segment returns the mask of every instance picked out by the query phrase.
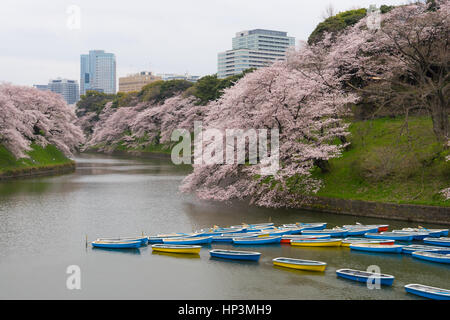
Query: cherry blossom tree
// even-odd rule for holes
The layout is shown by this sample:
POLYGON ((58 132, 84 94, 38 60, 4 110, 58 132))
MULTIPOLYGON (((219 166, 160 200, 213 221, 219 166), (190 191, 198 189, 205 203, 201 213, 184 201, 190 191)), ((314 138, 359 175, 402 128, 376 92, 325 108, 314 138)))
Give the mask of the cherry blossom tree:
POLYGON ((223 131, 230 129, 279 129, 279 157, 281 168, 274 176, 259 176, 262 164, 253 165, 231 164, 194 164, 194 171, 183 182, 181 190, 185 192, 195 192, 200 198, 216 200, 249 199, 251 203, 264 206, 293 206, 304 197, 298 192, 290 192, 294 189, 300 190, 305 194, 318 191, 321 182, 311 177, 311 169, 316 165, 320 167, 329 159, 340 155, 347 143, 335 143, 348 134, 347 127, 340 116, 346 113, 346 106, 357 101, 357 96, 344 91, 335 71, 325 60, 328 55, 326 46, 315 45, 311 47, 306 46, 299 51, 290 53, 287 62, 278 62, 249 74, 232 87, 225 90, 223 97, 208 106, 209 111, 204 119, 205 129, 214 128, 223 131))
POLYGON ((34 88, 22 86, 17 86, 9 84, 0 84, 0 143, 4 145, 16 158, 27 157, 26 151, 31 150, 31 144, 35 143, 44 147, 48 144, 54 145, 67 155, 71 155, 73 151, 77 149, 84 140, 83 134, 80 128, 74 124, 76 118, 73 110, 68 106, 60 95, 47 91, 40 91, 34 88))

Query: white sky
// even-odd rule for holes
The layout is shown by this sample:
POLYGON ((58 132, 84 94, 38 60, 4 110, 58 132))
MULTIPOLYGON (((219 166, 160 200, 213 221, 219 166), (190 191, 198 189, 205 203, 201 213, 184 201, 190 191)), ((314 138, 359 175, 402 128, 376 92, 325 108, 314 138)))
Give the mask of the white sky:
POLYGON ((225 0, 87 0, 1 0, 0 5, 0 82, 4 81, 23 85, 46 84, 50 78, 60 77, 79 80, 79 55, 94 49, 105 50, 116 54, 117 77, 144 70, 149 70, 158 73, 188 73, 201 76, 217 72, 217 53, 231 48, 231 40, 238 31, 260 28, 284 31, 298 40, 305 40, 320 21, 325 8, 330 4, 338 11, 383 4, 394 5, 406 3, 406 0, 225 0), (80 7, 80 29, 70 29, 67 25, 70 15, 67 10, 72 4, 80 7))

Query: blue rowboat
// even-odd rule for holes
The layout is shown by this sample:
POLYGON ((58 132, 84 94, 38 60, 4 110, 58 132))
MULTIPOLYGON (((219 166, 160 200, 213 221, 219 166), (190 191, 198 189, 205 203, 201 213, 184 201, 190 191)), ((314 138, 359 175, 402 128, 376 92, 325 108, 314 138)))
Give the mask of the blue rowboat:
POLYGON ((212 241, 212 236, 209 236, 205 237, 201 237, 181 238, 164 238, 163 241, 164 244, 172 244, 189 245, 206 244, 210 244, 212 241))
POLYGON ((417 295, 423 297, 436 300, 450 300, 450 290, 434 287, 424 285, 420 284, 407 284, 409 285, 405 285, 405 288, 406 292, 417 295))
POLYGON ((126 237, 108 238, 98 238, 97 241, 120 241, 140 241, 141 243, 141 245, 146 245, 148 242, 148 237, 146 236, 142 236, 140 237, 126 237))
POLYGON ((450 247, 448 250, 444 247, 435 246, 423 245, 407 245, 409 246, 404 246, 402 249, 402 253, 407 254, 411 254, 412 252, 419 251, 427 252, 446 253, 450 253, 450 247))
POLYGON ((295 227, 284 227, 279 229, 289 230, 289 232, 285 234, 296 235, 301 234, 301 232, 305 229, 302 227, 297 226, 295 227))
POLYGON ((401 253, 402 251, 402 247, 404 246, 398 245, 390 245, 370 244, 350 244, 350 248, 353 250, 364 251, 370 252, 389 253, 401 253))
POLYGON ((413 240, 422 240, 427 237, 430 236, 430 233, 425 231, 419 231, 421 232, 415 231, 414 231, 396 230, 391 231, 394 233, 403 234, 409 234, 413 235, 413 240))
POLYGON ((242 238, 233 238, 233 244, 242 245, 256 245, 271 244, 280 243, 281 239, 281 236, 266 236, 268 237, 242 238))
POLYGON ((405 233, 406 234, 400 233, 386 232, 383 232, 379 233, 367 233, 364 235, 366 238, 379 239, 388 239, 402 241, 412 241, 413 239, 413 234, 405 233))
POLYGON ((253 224, 249 224, 249 227, 253 228, 257 228, 272 227, 274 226, 274 223, 270 222, 266 223, 261 223, 253 224))
POLYGON ((305 223, 297 222, 296 224, 302 227, 304 231, 305 230, 322 230, 327 227, 327 223, 305 223))
POLYGON ((450 246, 450 238, 446 237, 441 237, 439 238, 425 238, 423 241, 424 243, 429 244, 440 246, 450 246))
POLYGON ((321 230, 304 230, 300 233, 303 235, 329 235, 332 237, 345 237, 347 234, 348 230, 346 229, 325 229, 321 230))
POLYGON ((277 229, 273 230, 264 230, 260 232, 259 232, 258 236, 280 236, 284 235, 291 234, 291 230, 289 229, 277 229))
POLYGON ((444 235, 442 234, 446 232, 444 231, 449 229, 434 229, 418 228, 402 228, 402 229, 398 231, 403 232, 427 232, 430 238, 431 237, 439 237, 444 235))
POLYGON ((378 232, 378 227, 354 227, 350 228, 346 228, 348 229, 347 236, 360 236, 365 234, 366 233, 374 233, 378 232))
POLYGON ((343 228, 360 228, 364 227, 373 228, 378 228, 377 232, 381 232, 389 230, 388 229, 389 225, 385 224, 375 225, 369 225, 355 224, 353 225, 344 225, 343 228))
POLYGON ((341 245, 345 247, 349 247, 352 244, 363 244, 361 243, 368 244, 374 244, 393 245, 395 242, 395 240, 381 239, 377 239, 359 238, 346 238, 342 240, 342 244, 341 245))
POLYGON ((246 251, 228 250, 219 249, 209 250, 211 257, 215 257, 220 258, 236 260, 245 260, 258 261, 261 255, 261 253, 257 252, 246 251))
POLYGON ((340 269, 336 271, 337 276, 348 279, 360 282, 367 282, 372 280, 376 283, 379 279, 381 285, 392 286, 394 280, 394 276, 390 275, 373 273, 364 271, 349 269, 340 269))
POLYGON ((212 237, 212 242, 226 242, 231 243, 233 242, 233 238, 243 238, 256 237, 260 234, 258 233, 240 233, 234 234, 236 233, 231 233, 229 234, 224 234, 212 237))
POLYGON ((434 262, 450 264, 450 254, 447 254, 434 252, 414 251, 416 252, 412 252, 412 257, 420 259, 434 262))
POLYGON ((93 247, 106 248, 117 249, 138 248, 142 245, 140 240, 132 241, 102 241, 96 240, 91 243, 93 247))

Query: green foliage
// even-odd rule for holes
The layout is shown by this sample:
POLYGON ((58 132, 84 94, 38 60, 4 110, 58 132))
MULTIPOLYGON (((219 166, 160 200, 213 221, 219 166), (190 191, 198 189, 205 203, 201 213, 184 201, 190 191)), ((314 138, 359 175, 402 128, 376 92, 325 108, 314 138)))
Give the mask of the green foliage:
POLYGON ((95 112, 97 115, 101 113, 107 102, 112 101, 117 98, 115 94, 106 94, 102 92, 88 90, 85 95, 82 95, 76 105, 76 116, 81 117, 88 112, 95 112))
POLYGON ((223 79, 218 79, 217 74, 205 76, 201 78, 197 81, 192 89, 189 93, 193 95, 199 99, 199 105, 204 105, 211 101, 217 100, 223 93, 224 89, 228 88, 234 85, 237 81, 243 77, 248 73, 253 72, 256 68, 251 68, 243 71, 242 73, 228 77, 223 79))
POLYGON ((48 145, 44 148, 36 144, 31 144, 32 150, 28 152, 29 158, 16 159, 13 154, 8 151, 4 146, 0 144, 0 173, 5 172, 11 172, 22 169, 27 168, 36 167, 34 168, 45 167, 55 165, 71 163, 72 161, 69 159, 60 151, 53 145, 48 145))
POLYGON ((155 81, 143 87, 137 96, 141 101, 148 101, 156 103, 161 103, 166 99, 174 96, 185 91, 193 85, 193 83, 185 80, 170 80, 166 81, 161 80, 155 81))
POLYGON ((353 25, 366 16, 366 8, 361 8, 363 9, 350 10, 343 12, 337 14, 324 20, 323 22, 319 23, 315 29, 311 34, 308 39, 308 43, 311 44, 321 40, 324 33, 326 32, 330 33, 335 34, 340 31, 351 25, 353 25))
POLYGON ((450 201, 444 201, 438 192, 448 186, 450 179, 450 162, 444 161, 449 152, 437 142, 430 117, 424 116, 417 116, 409 119, 407 128, 403 117, 393 118, 382 118, 374 120, 353 122, 350 127, 351 136, 349 139, 351 143, 351 148, 343 153, 342 157, 330 160, 330 171, 326 174, 317 169, 312 173, 314 177, 322 179, 324 185, 317 195, 325 197, 399 203, 403 203, 450 206, 450 201))
POLYGON ((118 108, 122 107, 129 106, 135 101, 137 100, 138 92, 132 92, 126 93, 122 92, 118 92, 115 97, 113 101, 112 106, 114 108, 118 108))

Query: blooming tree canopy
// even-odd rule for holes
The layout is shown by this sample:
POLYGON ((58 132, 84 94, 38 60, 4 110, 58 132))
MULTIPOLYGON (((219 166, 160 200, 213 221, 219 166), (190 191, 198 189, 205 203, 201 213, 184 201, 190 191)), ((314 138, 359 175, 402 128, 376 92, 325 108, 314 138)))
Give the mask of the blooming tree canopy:
POLYGON ((30 150, 31 143, 35 143, 42 146, 52 144, 67 155, 71 155, 72 151, 76 150, 84 140, 83 134, 80 128, 74 124, 76 118, 73 110, 68 106, 60 95, 47 91, 40 91, 34 88, 22 86, 17 86, 9 84, 0 84, 0 144, 3 144, 16 158, 27 157, 26 152, 30 150))

